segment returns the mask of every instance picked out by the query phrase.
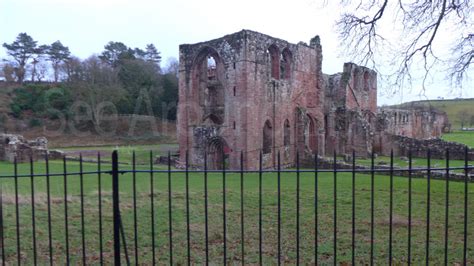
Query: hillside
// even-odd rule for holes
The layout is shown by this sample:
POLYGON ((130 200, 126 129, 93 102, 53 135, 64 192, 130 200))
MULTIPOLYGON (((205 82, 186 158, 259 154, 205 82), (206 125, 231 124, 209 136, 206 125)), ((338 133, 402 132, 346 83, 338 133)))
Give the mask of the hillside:
MULTIPOLYGON (((460 113, 465 112, 466 119, 465 126, 471 127, 470 123, 471 117, 474 117, 474 98, 469 98, 465 99, 431 100, 416 101, 405 103, 398 105, 393 106, 396 107, 416 107, 423 106, 427 107, 430 106, 446 112, 450 121, 452 125, 452 129, 456 130, 460 129, 461 125, 461 117, 460 113)), ((471 126, 474 127, 474 125, 471 126)))

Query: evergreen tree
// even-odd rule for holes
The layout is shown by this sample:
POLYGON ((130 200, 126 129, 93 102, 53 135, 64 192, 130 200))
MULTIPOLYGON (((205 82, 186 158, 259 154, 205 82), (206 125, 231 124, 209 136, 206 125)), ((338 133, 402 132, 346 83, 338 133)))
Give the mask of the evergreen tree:
POLYGON ((28 63, 32 56, 36 53, 35 50, 37 46, 37 41, 34 41, 33 38, 26 33, 20 33, 14 42, 10 44, 4 43, 3 47, 7 49, 7 54, 12 57, 17 64, 17 68, 15 70, 18 83, 22 83, 25 77, 25 70, 28 63))

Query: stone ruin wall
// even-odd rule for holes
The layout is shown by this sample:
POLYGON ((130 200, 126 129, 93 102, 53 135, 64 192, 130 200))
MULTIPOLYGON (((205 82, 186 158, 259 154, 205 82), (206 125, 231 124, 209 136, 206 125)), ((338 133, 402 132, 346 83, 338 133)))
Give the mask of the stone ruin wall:
MULTIPOLYGON (((413 157, 426 158, 429 149, 430 151, 431 158, 438 159, 446 159, 446 150, 449 149, 450 159, 463 160, 465 159, 465 151, 466 145, 453 142, 448 142, 438 138, 424 139, 418 139, 397 135, 386 135, 385 140, 387 144, 382 150, 382 154, 389 155, 391 148, 397 156, 403 156, 408 157, 410 150, 413 157)), ((468 160, 474 160, 474 150, 470 149, 468 152, 468 160)))
POLYGON ((180 145, 180 161, 184 163, 186 150, 190 152, 190 164, 203 165, 206 156, 211 168, 218 168, 222 162, 216 157, 223 156, 216 153, 217 147, 223 147, 226 164, 233 168, 239 167, 240 151, 244 151, 245 165, 249 168, 258 168, 259 152, 263 151, 264 167, 274 167, 278 161, 277 154, 281 153, 281 164, 294 164, 296 149, 302 154, 324 153, 324 116, 323 112, 324 94, 322 82, 321 62, 322 58, 319 38, 315 38, 309 45, 303 43, 295 44, 255 32, 246 30, 208 42, 180 46, 180 53, 178 127, 178 137, 180 145), (268 151, 263 148, 266 133, 270 141, 268 151), (215 66, 210 68, 207 61, 210 56, 215 62, 215 66))
POLYGON ((279 153, 281 165, 295 165, 297 150, 301 160, 312 160, 313 155, 351 154, 353 149, 358 156, 368 157, 372 150, 385 155, 390 148, 403 155, 402 142, 397 140, 398 135, 419 139, 438 137, 450 126, 446 114, 432 110, 415 110, 377 109, 377 75, 375 71, 352 63, 345 63, 341 74, 327 75, 322 72, 322 50, 318 35, 308 45, 302 42, 295 44, 257 32, 244 30, 224 37, 201 43, 180 45, 178 121, 177 125, 180 157, 178 164, 184 165, 188 151, 191 166, 202 167, 207 159, 208 169, 240 168, 240 157, 242 151, 245 168, 258 169, 259 154, 263 153, 263 168, 276 167, 279 153))
POLYGON ((34 162, 43 157, 48 153, 47 146, 47 142, 46 138, 41 137, 31 141, 28 141, 20 135, 8 134, 0 134, 0 160, 5 161, 14 162, 16 157, 16 162, 28 162, 31 158, 34 162))
POLYGON ((345 154, 352 153, 352 149, 361 156, 366 156, 371 152, 374 127, 373 125, 377 106, 377 76, 375 71, 352 63, 345 63, 342 73, 331 75, 326 75, 325 80, 326 84, 324 109, 325 109, 326 132, 327 154, 331 154, 335 152, 339 154, 345 154))
POLYGON ((378 116, 382 119, 386 120, 383 129, 387 134, 404 136, 417 139, 424 139, 439 138, 442 134, 450 131, 450 124, 447 116, 445 112, 442 112, 433 108, 409 108, 399 109, 383 107, 378 110, 378 116))

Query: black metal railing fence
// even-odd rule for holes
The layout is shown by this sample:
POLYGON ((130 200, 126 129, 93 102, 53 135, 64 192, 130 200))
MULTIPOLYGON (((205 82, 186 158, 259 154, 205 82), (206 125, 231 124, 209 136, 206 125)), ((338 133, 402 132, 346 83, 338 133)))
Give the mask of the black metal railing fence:
POLYGON ((474 263, 473 225, 471 221, 473 198, 469 196, 474 167, 468 164, 467 148, 464 165, 455 167, 450 166, 449 151, 446 151, 445 166, 432 167, 429 150, 426 167, 413 167, 413 157, 408 157, 408 167, 395 169, 393 152, 390 158, 390 167, 382 169, 376 167, 373 153, 369 169, 356 169, 356 154, 352 153, 352 169, 338 169, 336 162, 331 169, 319 169, 318 156, 314 156, 314 168, 302 170, 298 153, 294 169, 282 169, 278 153, 276 169, 262 169, 262 155, 260 155, 258 170, 245 170, 243 152, 240 157, 240 169, 225 169, 225 159, 222 170, 207 170, 207 157, 202 169, 190 169, 187 155, 184 169, 172 169, 169 153, 167 167, 157 168, 151 151, 148 166, 138 165, 134 152, 130 164, 119 163, 118 152, 112 152, 112 163, 102 163, 99 153, 96 164, 84 163, 81 156, 79 162, 56 161, 50 162, 46 156, 44 163, 12 163, 12 173, 0 176, 0 239, 2 264, 127 264, 225 264, 229 263, 254 264, 309 263, 391 264, 417 264, 421 262, 447 265, 455 263, 466 265, 474 263), (445 171, 445 180, 431 180, 432 171, 445 171), (449 178, 452 172, 463 172, 464 181, 454 181, 449 178), (424 172, 426 179, 415 178, 419 172, 424 172), (396 175, 401 172, 409 173, 407 178, 396 175))

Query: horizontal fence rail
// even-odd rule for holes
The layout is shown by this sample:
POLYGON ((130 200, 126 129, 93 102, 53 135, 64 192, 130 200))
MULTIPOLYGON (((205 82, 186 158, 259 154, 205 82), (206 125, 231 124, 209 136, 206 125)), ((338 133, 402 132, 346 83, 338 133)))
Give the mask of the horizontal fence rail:
POLYGON ((406 168, 395 167, 393 151, 387 168, 377 168, 373 152, 366 167, 358 169, 356 155, 352 153, 350 166, 343 169, 338 166, 336 153, 332 157, 332 167, 321 168, 321 157, 312 155, 312 166, 303 168, 297 152, 294 168, 282 169, 280 154, 276 156, 277 161, 275 169, 263 169, 262 153, 259 157, 259 167, 255 170, 246 170, 244 153, 240 154, 240 169, 227 169, 224 159, 220 170, 209 170, 207 156, 200 170, 189 165, 189 154, 185 156, 184 169, 173 169, 170 152, 166 165, 154 165, 154 156, 150 151, 148 165, 137 164, 137 157, 134 151, 128 164, 119 163, 119 153, 114 151, 110 162, 105 163, 98 153, 96 163, 84 162, 81 156, 78 161, 50 160, 46 157, 41 162, 2 164, 0 171, 0 248, 2 265, 11 264, 162 264, 307 264, 445 264, 473 265, 474 261, 473 181, 474 167, 468 163, 468 152, 462 162, 450 160, 448 150, 443 165, 434 165, 429 150, 422 166, 409 154, 406 168), (433 179, 434 172, 443 172, 444 180, 433 179), (453 179, 452 175, 463 176, 463 179, 453 179))

